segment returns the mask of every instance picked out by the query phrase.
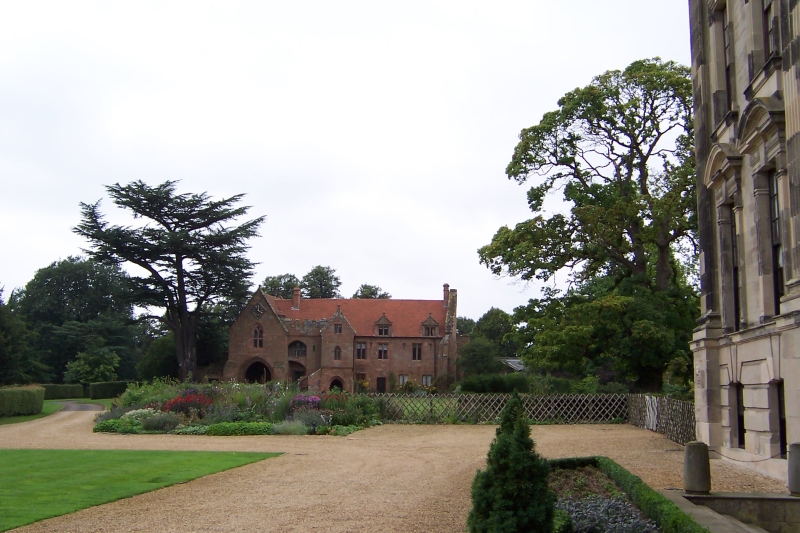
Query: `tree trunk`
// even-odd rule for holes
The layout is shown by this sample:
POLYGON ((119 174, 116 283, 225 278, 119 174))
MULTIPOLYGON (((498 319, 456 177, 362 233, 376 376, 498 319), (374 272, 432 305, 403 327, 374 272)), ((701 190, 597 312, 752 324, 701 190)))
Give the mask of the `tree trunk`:
POLYGON ((186 313, 182 313, 177 323, 178 328, 173 331, 175 340, 176 356, 179 369, 179 379, 184 382, 197 380, 196 335, 196 316, 192 313, 186 313))
POLYGON ((668 244, 663 246, 657 243, 656 275, 656 290, 662 291, 668 289, 670 284, 671 271, 670 264, 670 249, 668 244))

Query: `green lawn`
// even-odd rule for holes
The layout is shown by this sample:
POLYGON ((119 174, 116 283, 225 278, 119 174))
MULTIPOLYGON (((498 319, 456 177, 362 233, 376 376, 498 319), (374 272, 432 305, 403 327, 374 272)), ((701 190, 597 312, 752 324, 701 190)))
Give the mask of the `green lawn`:
POLYGON ((44 417, 56 412, 62 408, 62 405, 54 403, 51 401, 45 401, 44 403, 42 412, 38 414, 20 416, 0 417, 0 425, 10 424, 29 421, 44 417))
POLYGON ((280 455, 275 453, 97 450, 0 450, 0 532, 40 520, 73 512, 89 507, 109 502, 280 455))

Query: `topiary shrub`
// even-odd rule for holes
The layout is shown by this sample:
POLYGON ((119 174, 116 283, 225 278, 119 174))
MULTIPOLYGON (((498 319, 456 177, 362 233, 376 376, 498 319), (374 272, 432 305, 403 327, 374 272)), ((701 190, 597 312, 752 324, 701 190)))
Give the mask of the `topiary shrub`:
POLYGON ((45 389, 40 386, 25 386, 21 387, 16 387, 0 388, 0 417, 12 416, 31 415, 41 413, 45 394, 45 389))
POLYGON ((89 395, 91 399, 103 399, 116 398, 125 392, 127 388, 127 382, 123 381, 110 381, 108 382, 103 382, 91 383, 89 387, 90 392, 89 395))
POLYGON ((41 386, 45 389, 45 394, 44 399, 47 400, 65 399, 76 398, 84 398, 84 387, 80 384, 45 384, 41 386))
POLYGON ((485 533, 552 532, 555 507, 555 497, 548 487, 549 464, 535 452, 533 441, 530 437, 530 430, 518 394, 514 393, 502 412, 500 426, 488 454, 486 470, 477 473, 472 486, 472 497, 473 507, 468 516, 467 525, 471 533, 485 533))

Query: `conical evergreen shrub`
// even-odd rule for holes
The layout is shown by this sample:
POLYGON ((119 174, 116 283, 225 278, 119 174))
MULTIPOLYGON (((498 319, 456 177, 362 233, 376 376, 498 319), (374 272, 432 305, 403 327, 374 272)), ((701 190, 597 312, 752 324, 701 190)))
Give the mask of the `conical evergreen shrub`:
POLYGON ((515 392, 501 414, 501 423, 488 454, 486 471, 478 471, 472 485, 472 498, 473 506, 467 522, 470 533, 551 533, 553 529, 553 519, 555 504, 554 494, 548 488, 547 479, 549 468, 548 462, 535 452, 534 443, 530 436, 530 429, 519 397, 515 392))

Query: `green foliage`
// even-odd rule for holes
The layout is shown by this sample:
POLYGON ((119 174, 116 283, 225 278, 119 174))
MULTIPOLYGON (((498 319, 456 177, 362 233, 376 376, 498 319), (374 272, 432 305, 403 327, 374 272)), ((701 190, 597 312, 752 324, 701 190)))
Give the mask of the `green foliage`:
POLYGON ((353 295, 352 298, 365 299, 390 299, 391 295, 380 287, 375 285, 362 284, 353 295))
POLYGON ((98 422, 93 428, 93 432, 132 434, 140 433, 143 430, 142 423, 134 418, 116 418, 98 422))
POLYGON ((569 514, 562 510, 558 509, 554 510, 553 527, 553 533, 572 533, 574 532, 572 520, 569 514))
POLYGON ((471 342, 477 338, 481 337, 493 342, 498 348, 496 355, 509 358, 516 356, 517 345, 514 339, 510 334, 514 331, 513 317, 504 311, 493 307, 477 320, 471 334, 471 342))
POLYGON ((467 520, 468 530, 472 533, 492 532, 496 533, 530 531, 551 532, 553 528, 555 497, 548 487, 547 478, 549 471, 548 462, 536 453, 519 397, 516 393, 507 403, 501 416, 501 423, 495 439, 490 447, 486 471, 478 471, 472 485, 472 507, 467 520))
POLYGON ((148 451, 113 450, 0 450, 0 525, 0 532, 48 518, 75 512, 85 508, 118 500, 210 474, 273 457, 279 454, 240 452, 148 451))
POLYGON ((470 335, 476 323, 473 319, 466 317, 457 317, 457 335, 470 335))
POLYGON ((83 383, 113 381, 118 377, 115 371, 119 364, 120 360, 116 353, 106 346, 91 348, 84 352, 79 352, 75 360, 68 362, 64 377, 64 381, 68 383, 83 383))
POLYGON ((328 266, 323 266, 319 265, 312 268, 301 280, 300 287, 304 298, 340 298, 341 296, 338 289, 341 284, 339 277, 335 275, 335 269, 328 266))
POLYGON ((214 201, 206 194, 176 194, 174 180, 152 187, 140 180, 126 185, 117 184, 105 187, 115 206, 131 211, 133 218, 144 222, 138 227, 123 225, 109 225, 100 211, 99 201, 93 204, 81 204, 82 221, 73 231, 90 242, 92 257, 100 261, 117 264, 128 263, 142 267, 148 274, 130 278, 133 302, 141 306, 160 307, 167 311, 159 318, 174 334, 180 377, 184 381, 197 373, 197 319, 212 306, 226 298, 238 301, 246 297, 253 265, 246 256, 247 240, 257 235, 264 216, 236 225, 232 223, 247 213, 249 207, 235 207, 244 195, 238 195, 214 201))
POLYGON ((175 345, 173 333, 169 333, 152 341, 146 352, 140 360, 136 367, 138 378, 143 381, 151 381, 156 378, 177 378, 179 374, 177 360, 175 356, 175 345))
POLYGON ((521 355, 527 366, 535 370, 568 372, 577 375, 600 375, 620 381, 634 381, 639 390, 660 391, 662 375, 672 360, 689 358, 689 344, 699 311, 698 299, 693 290, 687 287, 674 287, 667 290, 655 292, 635 280, 625 280, 615 285, 611 279, 603 277, 562 295, 549 290, 543 299, 532 299, 527 306, 515 309, 515 319, 521 324, 514 336, 527 348, 521 349, 521 355))
POLYGON ((69 257, 39 270, 20 293, 15 294, 15 313, 25 320, 35 334, 32 346, 41 356, 42 362, 52 368, 57 381, 62 381, 67 363, 74 360, 78 353, 89 349, 107 346, 121 358, 120 371, 126 377, 132 377, 133 367, 138 356, 137 333, 132 321, 133 317, 128 276, 117 266, 78 257, 69 257))
POLYGON ((101 399, 116 398, 126 391, 128 383, 124 381, 109 381, 107 382, 103 382, 91 383, 89 387, 90 395, 90 399, 101 399))
POLYGON ((464 376, 476 376, 482 374, 497 374, 508 368, 499 358, 503 354, 499 345, 495 342, 483 337, 475 337, 470 339, 470 342, 460 348, 460 352, 457 364, 459 369, 464 376))
POLYGON ((274 434, 274 425, 268 422, 232 422, 228 423, 222 423, 212 424, 207 427, 205 434, 211 436, 232 436, 255 435, 270 435, 274 434))
POLYGON ((83 398, 84 396, 84 387, 80 384, 67 384, 63 385, 55 384, 45 384, 41 386, 45 389, 45 400, 83 398))
POLYGON ((514 391, 525 393, 529 392, 530 388, 529 380, 527 376, 521 373, 515 373, 506 375, 498 374, 474 375, 463 379, 460 383, 461 391, 472 393, 510 393, 514 391))
POLYGON ((274 276, 267 276, 264 280, 261 285, 262 290, 268 294, 279 298, 288 299, 293 299, 293 289, 296 287, 300 287, 300 280, 292 274, 285 274, 274 276))
POLYGON ((305 425, 302 421, 296 420, 287 420, 275 425, 273 429, 275 435, 305 435, 309 433, 309 427, 305 425))
POLYGON ((0 417, 24 415, 32 415, 40 413, 43 407, 45 392, 44 387, 28 385, 30 386, 0 388, 0 417))
POLYGON ((18 313, 13 313, 8 305, 3 301, 2 295, 3 291, 0 287, 0 385, 24 384, 36 381, 44 381, 50 379, 49 368, 40 361, 40 354, 33 348, 35 337, 18 313))
POLYGON ((173 430, 180 424, 181 420, 179 417, 171 413, 161 412, 141 420, 142 428, 147 431, 155 431, 168 432, 173 430))

